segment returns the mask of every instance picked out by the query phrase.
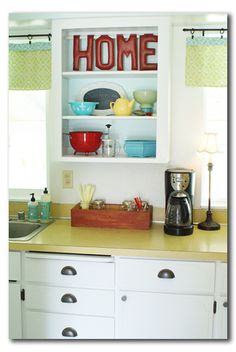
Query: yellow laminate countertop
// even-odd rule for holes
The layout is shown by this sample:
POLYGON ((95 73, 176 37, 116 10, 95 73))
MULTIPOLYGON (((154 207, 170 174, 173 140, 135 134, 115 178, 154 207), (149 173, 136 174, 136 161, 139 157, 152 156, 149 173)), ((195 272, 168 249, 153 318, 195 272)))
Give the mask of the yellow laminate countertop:
POLYGON ((152 224, 151 230, 136 230, 77 227, 71 227, 70 220, 57 220, 29 241, 9 242, 9 250, 15 250, 60 253, 83 254, 131 256, 189 260, 204 260, 209 261, 214 260, 227 261, 227 225, 222 225, 220 230, 216 231, 206 231, 200 230, 195 226, 193 234, 188 236, 173 236, 165 234, 163 230, 163 224, 152 224))

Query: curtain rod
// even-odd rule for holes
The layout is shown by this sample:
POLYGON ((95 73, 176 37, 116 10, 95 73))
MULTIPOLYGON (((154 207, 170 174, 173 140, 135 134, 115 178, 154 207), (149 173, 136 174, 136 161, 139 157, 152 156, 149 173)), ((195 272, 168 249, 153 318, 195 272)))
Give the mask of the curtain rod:
POLYGON ((194 36, 194 33, 197 32, 202 32, 202 36, 204 37, 205 35, 205 31, 209 31, 208 32, 212 31, 216 31, 220 33, 222 39, 223 37, 223 35, 225 31, 229 31, 228 30, 227 28, 183 28, 183 31, 189 31, 191 34, 193 40, 194 36))
POLYGON ((205 31, 203 32, 208 31, 219 31, 221 33, 225 32, 223 31, 228 31, 228 29, 226 28, 183 28, 183 31, 188 31, 192 32, 201 31, 201 32, 205 31))
POLYGON ((9 35, 9 38, 25 38, 32 39, 34 37, 48 37, 49 40, 51 40, 52 34, 50 33, 46 34, 35 34, 19 35, 9 35))

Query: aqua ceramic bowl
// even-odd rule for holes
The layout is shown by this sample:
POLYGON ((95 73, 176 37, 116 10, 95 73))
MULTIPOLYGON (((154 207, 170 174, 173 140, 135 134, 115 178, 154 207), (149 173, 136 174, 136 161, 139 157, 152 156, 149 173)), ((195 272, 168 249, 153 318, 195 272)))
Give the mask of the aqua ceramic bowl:
POLYGON ((92 115, 94 111, 97 104, 100 104, 97 102, 79 102, 75 101, 77 102, 69 102, 70 107, 74 114, 79 116, 86 115, 92 115))
POLYGON ((155 157, 156 155, 156 141, 154 140, 125 140, 124 149, 124 150, 128 157, 155 157))
POLYGON ((157 91, 153 90, 137 90, 133 92, 134 99, 141 105, 141 108, 152 108, 154 103, 157 101, 157 91))

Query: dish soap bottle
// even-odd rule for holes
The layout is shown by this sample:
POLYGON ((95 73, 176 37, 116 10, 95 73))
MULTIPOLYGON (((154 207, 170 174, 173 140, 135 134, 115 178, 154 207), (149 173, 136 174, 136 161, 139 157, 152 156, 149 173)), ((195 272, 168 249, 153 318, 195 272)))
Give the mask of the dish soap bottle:
POLYGON ((51 197, 49 193, 48 192, 47 188, 45 188, 42 195, 41 194, 40 204, 40 222, 45 223, 49 222, 50 221, 51 203, 51 197))
POLYGON ((28 203, 28 221, 31 222, 37 222, 38 220, 38 202, 35 200, 34 193, 31 193, 31 198, 29 202, 28 203))

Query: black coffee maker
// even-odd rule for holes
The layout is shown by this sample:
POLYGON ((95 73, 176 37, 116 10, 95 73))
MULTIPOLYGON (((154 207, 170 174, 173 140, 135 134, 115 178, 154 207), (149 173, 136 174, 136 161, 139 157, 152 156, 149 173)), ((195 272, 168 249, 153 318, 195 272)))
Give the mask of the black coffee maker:
POLYGON ((165 219, 164 232, 171 235, 189 235, 193 233, 193 202, 195 179, 195 172, 190 169, 185 169, 178 168, 174 169, 169 169, 165 171, 165 194, 166 198, 165 215, 165 219))

